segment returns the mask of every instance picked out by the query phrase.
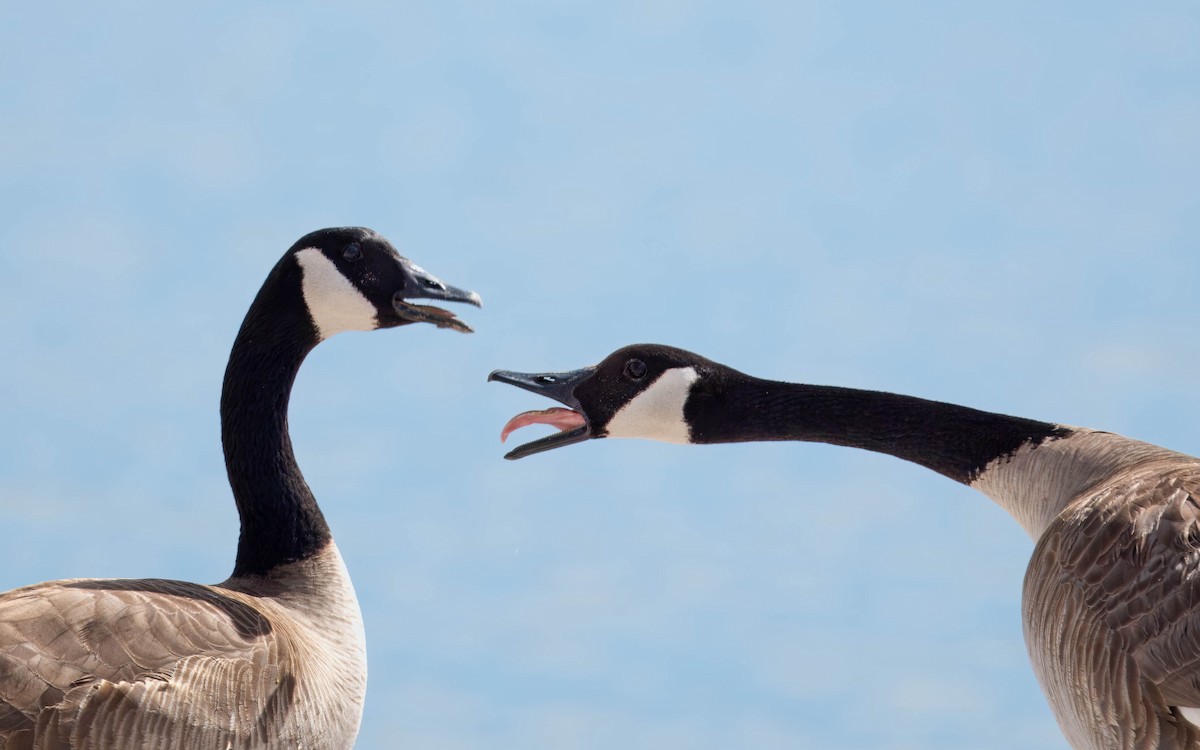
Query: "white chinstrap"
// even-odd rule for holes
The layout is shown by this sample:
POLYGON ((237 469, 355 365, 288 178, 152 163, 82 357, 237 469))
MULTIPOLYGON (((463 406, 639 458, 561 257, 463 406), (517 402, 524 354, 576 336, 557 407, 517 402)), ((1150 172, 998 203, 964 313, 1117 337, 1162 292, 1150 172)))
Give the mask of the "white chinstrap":
POLYGON ((324 340, 340 332, 351 330, 369 331, 378 327, 377 309, 348 278, 317 248, 305 248, 296 253, 296 258, 302 270, 302 293, 306 305, 317 329, 319 338, 324 340))
POLYGON ((658 379, 619 410, 608 423, 606 430, 608 437, 644 438, 673 443, 690 443, 690 428, 685 418, 684 409, 693 384, 700 377, 693 367, 667 369, 658 379))

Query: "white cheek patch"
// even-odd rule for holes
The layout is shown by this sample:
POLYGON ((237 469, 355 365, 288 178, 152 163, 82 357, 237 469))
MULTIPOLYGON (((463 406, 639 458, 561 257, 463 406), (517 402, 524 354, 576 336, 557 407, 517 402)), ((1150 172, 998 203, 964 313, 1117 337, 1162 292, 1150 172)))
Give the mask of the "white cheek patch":
POLYGON ((295 254, 302 271, 302 295, 322 341, 344 330, 373 330, 378 327, 376 307, 337 268, 321 251, 315 248, 306 248, 295 254))
POLYGON ((674 443, 690 443, 690 429, 684 417, 684 409, 692 384, 700 377, 693 367, 668 369, 645 390, 620 409, 607 424, 607 436, 612 437, 642 438, 674 443))

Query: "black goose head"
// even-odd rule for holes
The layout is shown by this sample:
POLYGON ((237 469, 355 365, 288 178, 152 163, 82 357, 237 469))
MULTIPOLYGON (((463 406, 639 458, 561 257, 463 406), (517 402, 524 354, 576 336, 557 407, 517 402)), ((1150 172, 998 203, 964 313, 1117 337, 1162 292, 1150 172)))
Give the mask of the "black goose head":
POLYGON ((295 243, 277 267, 275 273, 298 278, 302 298, 319 341, 345 330, 371 330, 421 322, 465 332, 473 330, 452 313, 437 307, 415 304, 412 300, 463 302, 481 307, 479 294, 448 285, 400 255, 386 239, 370 229, 359 227, 320 229, 303 237, 295 243))
POLYGON ((295 377, 308 352, 326 338, 347 330, 370 330, 423 322, 465 332, 472 330, 447 310, 416 304, 414 300, 444 300, 480 305, 479 295, 449 286, 400 256, 384 238, 367 228, 325 228, 302 237, 276 263, 244 318, 229 357, 221 399, 221 431, 228 474, 243 526, 233 576, 261 574, 283 563, 304 559, 324 549, 333 537, 297 465, 288 432, 287 407, 295 377))
POLYGON ((518 428, 533 424, 548 424, 559 428, 560 432, 520 446, 506 454, 505 458, 514 459, 592 438, 615 437, 634 437, 679 443, 691 442, 691 427, 685 410, 692 394, 709 386, 724 367, 688 351, 660 345, 642 344, 619 349, 594 366, 568 372, 546 373, 526 373, 498 370, 491 373, 488 379, 510 384, 555 399, 566 406, 522 413, 508 422, 502 431, 502 440, 518 428))

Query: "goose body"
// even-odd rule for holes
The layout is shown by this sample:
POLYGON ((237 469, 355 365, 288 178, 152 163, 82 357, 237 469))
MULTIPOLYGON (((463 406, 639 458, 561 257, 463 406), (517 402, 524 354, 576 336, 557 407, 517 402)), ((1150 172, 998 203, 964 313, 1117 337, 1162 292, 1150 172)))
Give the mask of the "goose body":
POLYGON ((0 750, 351 748, 358 731, 366 687, 366 651, 362 620, 353 586, 324 518, 294 459, 287 427, 287 401, 300 363, 318 342, 343 330, 370 330, 420 321, 470 331, 448 312, 411 303, 415 297, 479 303, 477 295, 449 287, 400 256, 384 238, 365 228, 341 228, 317 231, 300 239, 274 267, 248 312, 231 352, 221 400, 223 448, 242 527, 233 574, 221 584, 209 585, 159 579, 71 579, 38 584, 0 594, 0 750))
POLYGON ((692 444, 788 440, 829 443, 887 453, 921 465, 978 490, 1003 507, 1030 534, 1036 545, 1023 584, 1023 627, 1032 665, 1063 733, 1075 750, 1200 750, 1200 459, 1106 432, 1008 416, 903 395, 757 379, 681 349, 640 344, 616 351, 597 366, 569 372, 532 374, 496 370, 490 377, 557 399, 567 407, 520 414, 505 426, 504 435, 528 424, 547 423, 561 431, 517 448, 506 457, 516 458, 594 437, 637 437, 692 444))

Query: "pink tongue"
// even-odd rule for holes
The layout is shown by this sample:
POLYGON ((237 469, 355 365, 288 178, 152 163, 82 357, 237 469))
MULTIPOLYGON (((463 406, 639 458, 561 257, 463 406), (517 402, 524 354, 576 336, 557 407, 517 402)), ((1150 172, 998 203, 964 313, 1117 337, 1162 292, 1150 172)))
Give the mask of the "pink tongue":
POLYGON ((535 424, 547 424, 564 431, 583 426, 586 422, 582 415, 570 409, 559 407, 553 407, 539 411, 531 411, 520 414, 511 419, 503 428, 501 436, 502 443, 514 431, 523 427, 535 424))

